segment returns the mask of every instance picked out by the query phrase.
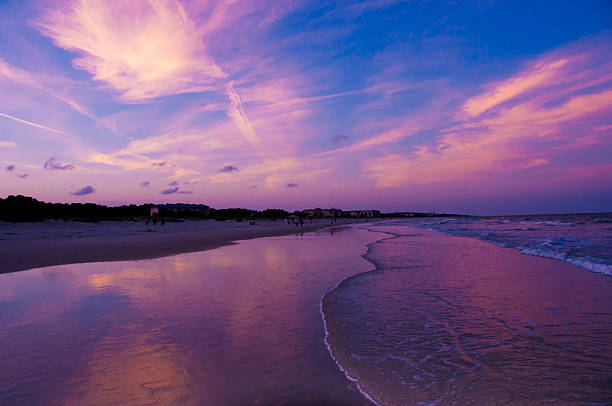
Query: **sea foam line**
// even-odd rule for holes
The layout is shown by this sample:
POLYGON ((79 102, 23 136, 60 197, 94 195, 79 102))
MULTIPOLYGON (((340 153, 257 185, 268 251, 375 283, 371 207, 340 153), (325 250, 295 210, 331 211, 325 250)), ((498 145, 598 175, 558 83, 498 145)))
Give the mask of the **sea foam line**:
MULTIPOLYGON (((334 287, 330 289, 320 298, 319 309, 323 323, 324 332, 325 332, 323 340, 330 356, 341 372, 343 372, 346 378, 355 384, 360 393, 368 400, 377 406, 383 406, 372 398, 372 396, 365 391, 361 386, 358 379, 350 375, 348 371, 344 368, 334 355, 330 344, 328 338, 330 334, 327 325, 327 321, 323 309, 323 301, 328 294, 339 288, 342 283, 354 277, 379 270, 375 263, 367 258, 371 246, 383 240, 399 237, 397 235, 384 231, 372 230, 366 227, 365 230, 370 232, 374 232, 391 235, 389 238, 382 238, 367 245, 367 250, 365 254, 361 255, 363 259, 374 265, 374 269, 348 276, 339 282, 334 287)), ((363 228, 359 227, 360 229, 365 229, 363 228)))
POLYGON ((375 401, 361 386, 358 379, 351 376, 344 368, 336 358, 333 354, 332 348, 328 341, 329 331, 327 327, 327 322, 323 310, 323 301, 326 295, 337 288, 339 284, 324 294, 321 299, 319 308, 323 322, 324 331, 325 333, 324 338, 324 342, 330 356, 337 366, 341 372, 343 372, 346 378, 350 381, 355 383, 357 388, 362 395, 376 406, 383 406, 375 401))

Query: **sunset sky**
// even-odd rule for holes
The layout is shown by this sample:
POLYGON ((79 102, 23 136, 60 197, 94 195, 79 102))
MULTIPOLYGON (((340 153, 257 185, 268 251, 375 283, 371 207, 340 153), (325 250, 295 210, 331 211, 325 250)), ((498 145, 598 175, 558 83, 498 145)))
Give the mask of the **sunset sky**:
POLYGON ((612 211, 612 2, 606 1, 340 1, 59 0, 55 1, 0 0, 0 197, 20 193, 53 202, 95 202, 104 204, 182 202, 204 203, 217 208, 230 207, 303 209, 311 207, 374 208, 385 210, 445 211, 478 214, 612 211))

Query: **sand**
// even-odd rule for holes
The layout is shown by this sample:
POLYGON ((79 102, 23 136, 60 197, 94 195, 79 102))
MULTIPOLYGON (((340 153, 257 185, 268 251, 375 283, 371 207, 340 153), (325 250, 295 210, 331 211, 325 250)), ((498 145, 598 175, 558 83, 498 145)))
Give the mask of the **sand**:
MULTIPOLYGON (((255 225, 250 225, 248 221, 244 222, 229 221, 223 222, 204 220, 167 223, 163 226, 132 222, 111 222, 87 223, 56 221, 29 223, 0 223, 0 274, 42 267, 75 263, 130 260, 155 258, 183 253, 207 250, 234 243, 239 240, 307 232, 329 227, 329 222, 308 223, 301 227, 285 224, 281 221, 257 221, 255 225)), ((347 224, 350 220, 340 220, 338 224, 347 224)))

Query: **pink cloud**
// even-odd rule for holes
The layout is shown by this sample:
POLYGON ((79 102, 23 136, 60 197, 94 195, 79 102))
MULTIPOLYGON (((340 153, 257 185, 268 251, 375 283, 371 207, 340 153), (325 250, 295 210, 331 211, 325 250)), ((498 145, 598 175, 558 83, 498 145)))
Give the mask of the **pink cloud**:
POLYGON ((37 90, 52 97, 64 103, 77 112, 88 117, 97 123, 109 129, 114 130, 106 123, 96 117, 67 93, 66 89, 76 85, 74 82, 61 76, 45 74, 35 73, 27 71, 12 65, 0 58, 0 79, 3 78, 16 85, 37 90))
POLYGON ((256 132, 244 110, 240 96, 234 88, 233 82, 230 82, 227 87, 227 94, 231 103, 231 107, 228 114, 233 120, 240 132, 256 151, 262 153, 261 142, 256 132))
POLYGON ((543 61, 513 77, 502 82, 489 86, 492 89, 469 99, 465 103, 463 109, 471 116, 476 116, 494 107, 540 86, 546 84, 560 72, 561 68, 567 64, 568 59, 559 59, 551 61, 543 61))
MULTIPOLYGON (((363 160, 362 169, 381 187, 392 187, 409 184, 425 184, 458 180, 476 176, 490 177, 515 170, 547 170, 559 162, 561 151, 574 150, 601 145, 609 145, 612 130, 607 123, 612 113, 612 82, 604 80, 606 72, 612 71, 612 62, 602 61, 600 47, 582 47, 579 57, 575 56, 573 46, 570 46, 543 57, 521 72, 502 82, 486 86, 489 90, 467 100, 455 115, 465 119, 441 131, 433 143, 419 144, 407 153, 395 152, 363 160)), ((411 134, 400 127, 372 138, 392 143, 411 134), (388 134, 399 134, 395 138, 388 134)), ((590 165, 586 162, 583 173, 599 173, 585 169, 590 165)))
POLYGON ((101 0, 74 0, 54 9, 49 8, 37 21, 37 25, 43 33, 51 37, 57 45, 81 55, 73 61, 74 66, 92 74, 94 80, 101 81, 120 92, 123 101, 136 102, 154 97, 206 89, 226 76, 208 54, 200 33, 179 2, 175 0, 148 1, 144 0, 121 0, 109 2, 101 0))

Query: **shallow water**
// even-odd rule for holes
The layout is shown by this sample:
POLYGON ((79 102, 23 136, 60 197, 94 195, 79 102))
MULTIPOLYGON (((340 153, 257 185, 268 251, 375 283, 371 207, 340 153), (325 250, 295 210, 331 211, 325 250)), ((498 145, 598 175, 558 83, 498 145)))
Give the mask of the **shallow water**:
POLYGON ((451 236, 401 225, 374 226, 372 229, 389 233, 388 238, 372 244, 366 257, 376 265, 376 270, 348 278, 323 298, 323 308, 329 333, 328 340, 334 356, 351 377, 380 405, 493 405, 535 405, 544 404, 567 405, 608 405, 612 399, 612 279, 560 261, 520 254, 516 249, 498 247, 475 239, 451 236))
POLYGON ((341 280, 353 274, 374 268, 362 258, 367 245, 382 236, 367 231, 346 229, 332 234, 328 232, 251 240, 213 250, 151 260, 68 265, 0 275, 0 405, 108 405, 119 404, 142 405, 267 405, 304 404, 357 405, 369 403, 345 377, 330 357, 323 341, 324 333, 319 307, 321 297, 341 280))

